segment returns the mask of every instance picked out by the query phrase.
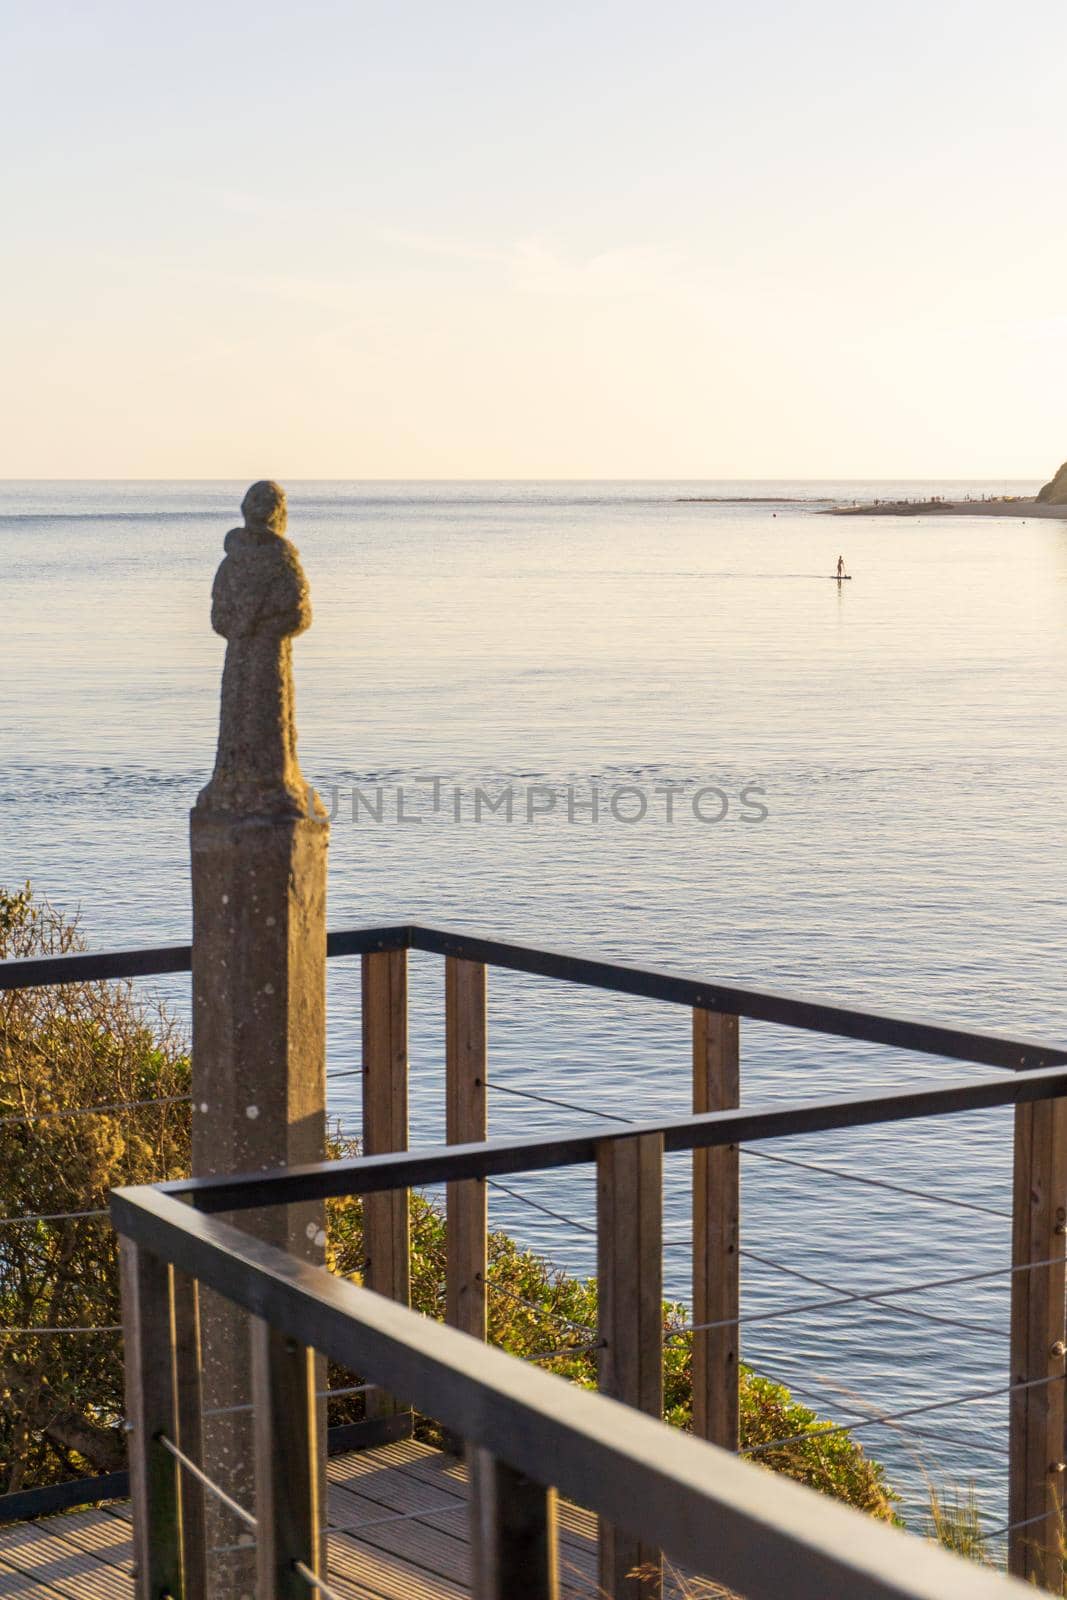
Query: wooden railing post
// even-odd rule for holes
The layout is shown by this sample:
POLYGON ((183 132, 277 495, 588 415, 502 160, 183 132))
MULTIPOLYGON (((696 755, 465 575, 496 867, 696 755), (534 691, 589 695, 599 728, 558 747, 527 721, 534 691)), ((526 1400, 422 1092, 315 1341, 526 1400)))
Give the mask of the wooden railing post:
POLYGON ((171 1274, 167 1264, 127 1239, 120 1239, 125 1377, 137 1600, 184 1599, 181 1551, 181 1489, 178 1463, 159 1441, 162 1434, 176 1444, 178 1431, 175 1386, 175 1350, 171 1274))
MULTIPOLYGON (((738 1146, 733 1144, 722 1148, 698 1150, 693 1153, 693 1324, 719 1323, 723 1326, 699 1329, 692 1338, 693 1433, 734 1452, 739 1446, 739 1247, 740 1210, 738 1146)), ((739 1017, 698 1008, 693 1011, 693 1109, 696 1114, 734 1108, 740 1104, 739 1017)))
MULTIPOLYGON (((408 1075, 407 952, 403 949, 363 955, 362 962, 363 1118, 363 1148, 367 1155, 404 1151, 408 1145, 408 1075)), ((410 1304, 409 1197, 406 1188, 363 1197, 365 1282, 374 1291, 404 1304, 410 1304)), ((399 1403, 378 1389, 367 1394, 367 1415, 388 1415, 399 1409, 399 1403)))
MULTIPOLYGON (((486 970, 483 964, 447 957, 446 962, 446 1138, 449 1143, 481 1142, 487 1138, 487 1037, 486 970)), ((486 1337, 487 1186, 481 1178, 447 1184, 446 1318, 449 1324, 483 1341, 486 1337)))
POLYGON ((472 1600, 559 1600, 556 1491, 539 1485, 483 1449, 468 1448, 467 1462, 470 1481, 472 1600))
MULTIPOLYGON (((203 1468, 202 1369, 198 1282, 179 1270, 172 1269, 172 1292, 175 1341, 175 1367, 177 1442, 183 1454, 203 1468)), ((180 1487, 184 1600, 207 1600, 208 1588, 206 1542, 205 1491, 201 1483, 188 1472, 180 1477, 180 1487)))
POLYGON ((1052 1099, 1017 1106, 1015 1114, 1013 1217, 1013 1266, 1011 1300, 1011 1384, 1033 1386, 1014 1390, 1010 1406, 1009 1487, 1009 1571, 1056 1593, 1064 1593, 1064 1525, 1065 1387, 1062 1380, 1065 1370, 1065 1230, 1067 1226, 1067 1099, 1052 1099), (1031 1263, 1051 1263, 1024 1270, 1031 1263))
MULTIPOLYGON (((663 1139, 659 1133, 601 1141, 597 1157, 599 1376, 600 1392, 659 1419, 663 1415, 662 1173, 663 1139)), ((601 1519, 599 1541, 601 1587, 610 1600, 658 1600, 662 1590, 660 1552, 601 1519)))
POLYGON ((294 1564, 299 1560, 317 1577, 324 1576, 321 1558, 320 1519, 321 1485, 316 1367, 315 1352, 271 1328, 262 1318, 252 1318, 252 1369, 255 1453, 257 1592, 260 1600, 306 1600, 310 1585, 294 1564))

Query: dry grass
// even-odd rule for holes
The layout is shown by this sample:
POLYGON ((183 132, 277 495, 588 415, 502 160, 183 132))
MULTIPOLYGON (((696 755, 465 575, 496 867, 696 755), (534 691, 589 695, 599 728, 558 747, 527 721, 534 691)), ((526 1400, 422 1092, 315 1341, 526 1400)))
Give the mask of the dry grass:
MULTIPOLYGON (((685 1575, 669 1562, 663 1561, 663 1593, 671 1600, 744 1600, 736 1592, 710 1579, 685 1575)), ((655 1565, 636 1569, 629 1575, 637 1581, 640 1590, 646 1588, 650 1596, 657 1592, 655 1585, 660 1570, 655 1565)))

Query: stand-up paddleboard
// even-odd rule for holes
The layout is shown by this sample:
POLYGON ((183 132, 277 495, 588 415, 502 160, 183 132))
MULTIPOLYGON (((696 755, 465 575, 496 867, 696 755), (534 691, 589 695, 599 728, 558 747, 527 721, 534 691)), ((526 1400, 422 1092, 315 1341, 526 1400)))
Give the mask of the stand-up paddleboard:
POLYGON ((842 574, 838 575, 831 575, 831 581, 841 582, 844 581, 852 581, 852 575, 846 574, 842 574))

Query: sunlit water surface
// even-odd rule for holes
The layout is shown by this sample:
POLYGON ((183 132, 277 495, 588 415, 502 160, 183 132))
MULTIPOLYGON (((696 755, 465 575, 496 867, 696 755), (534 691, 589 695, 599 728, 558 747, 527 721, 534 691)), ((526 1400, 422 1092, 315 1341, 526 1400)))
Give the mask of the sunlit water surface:
MULTIPOLYGON (((897 519, 839 522, 815 514, 819 500, 929 490, 930 485, 734 484, 290 484, 291 528, 312 584, 316 622, 295 648, 303 770, 338 810, 331 838, 330 925, 419 918, 853 1004, 1061 1041, 1067 1036, 1063 774, 1067 767, 1067 527, 1055 521, 897 519), (515 812, 471 820, 473 790, 512 786, 515 812), (605 805, 619 786, 640 789, 648 814, 621 821, 605 805), (697 820, 693 793, 717 786, 730 803, 722 822, 697 820), (350 820, 353 787, 373 799, 384 785, 384 821, 350 820), (785 496, 781 504, 682 504, 679 495, 785 496), (758 785, 767 819, 745 821, 738 795, 758 785), (603 809, 567 817, 564 790, 585 801, 596 785, 603 809), (396 787, 419 822, 395 823, 396 787), (841 551, 855 580, 827 581, 841 551)), ((32 881, 81 918, 95 948, 188 937, 187 812, 212 763, 222 643, 208 629, 209 587, 243 484, 2 484, 0 559, 6 577, 0 715, 4 737, 0 882, 32 881)), ((780 1142, 765 1150, 913 1188, 918 1199, 749 1155, 744 1163, 744 1356, 835 1415, 875 1415, 1006 1384, 1011 1113, 999 1112, 780 1142), (765 1263, 778 1263, 854 1293, 988 1269, 998 1275, 976 1283, 760 1321, 760 1312, 834 1297, 765 1263)), ((491 978, 492 1132, 547 1132, 590 1119, 505 1092, 518 1088, 637 1118, 689 1110, 687 1013, 497 972, 491 978)), ((1004 1393, 861 1433, 913 1506, 924 1498, 923 1475, 977 1484, 991 1527, 1005 1520, 1004 1393)), ((743 1027, 744 1099, 764 1103, 980 1072, 769 1026, 743 1027)), ((443 1137, 442 964, 418 956, 412 975, 413 1139, 443 1137)), ((592 1268, 592 1236, 495 1193, 491 1219, 572 1269, 592 1268)), ((343 961, 330 974, 330 1072, 358 1064, 358 970, 343 961)), ((517 1180, 515 1187, 587 1225, 593 1218, 592 1182, 584 1171, 517 1180)), ((688 1232, 686 1158, 668 1159, 667 1239, 688 1232)), ((330 1106, 345 1128, 358 1124, 359 1078, 334 1079, 330 1106)), ((668 1289, 686 1301, 685 1249, 667 1251, 668 1289)), ((184 1014, 187 988, 176 981, 161 989, 184 1014)), ((632 818, 642 800, 630 794, 615 809, 632 818)), ((546 1326, 546 1348, 574 1336, 546 1326)), ((1000 486, 936 485, 945 494, 1000 486)))

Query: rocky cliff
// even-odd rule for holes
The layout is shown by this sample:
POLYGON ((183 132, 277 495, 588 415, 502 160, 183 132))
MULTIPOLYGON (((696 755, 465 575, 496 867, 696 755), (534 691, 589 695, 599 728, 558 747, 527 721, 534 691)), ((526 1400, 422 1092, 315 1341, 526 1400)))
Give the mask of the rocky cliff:
POLYGON ((1053 478, 1040 489, 1036 498, 1038 502, 1053 504, 1067 504, 1067 461, 1058 470, 1053 478))

